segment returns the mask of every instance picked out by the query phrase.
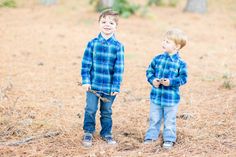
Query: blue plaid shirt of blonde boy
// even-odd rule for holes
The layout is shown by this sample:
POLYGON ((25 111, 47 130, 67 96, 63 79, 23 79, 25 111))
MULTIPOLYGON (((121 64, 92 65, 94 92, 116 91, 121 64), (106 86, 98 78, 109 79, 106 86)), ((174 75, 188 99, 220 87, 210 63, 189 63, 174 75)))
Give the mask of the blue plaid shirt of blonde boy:
POLYGON ((179 53, 177 53, 173 55, 172 56, 165 52, 165 53, 159 55, 154 58, 146 71, 146 75, 148 82, 152 85, 152 89, 150 94, 150 98, 151 102, 160 106, 171 106, 178 105, 180 100, 179 87, 187 82, 187 66, 185 62, 180 58, 179 53), (161 79, 166 78, 170 80, 170 84, 169 86, 165 86, 161 85, 157 88, 155 88, 152 84, 152 83, 155 78, 161 79))
POLYGON ((115 39, 114 35, 107 40, 103 38, 101 34, 99 34, 97 38, 94 39, 89 42, 86 49, 85 50, 84 55, 82 61, 82 67, 81 72, 82 80, 82 84, 90 84, 92 89, 109 95, 113 92, 120 92, 120 85, 122 81, 122 77, 124 70, 124 47, 120 42, 115 39))

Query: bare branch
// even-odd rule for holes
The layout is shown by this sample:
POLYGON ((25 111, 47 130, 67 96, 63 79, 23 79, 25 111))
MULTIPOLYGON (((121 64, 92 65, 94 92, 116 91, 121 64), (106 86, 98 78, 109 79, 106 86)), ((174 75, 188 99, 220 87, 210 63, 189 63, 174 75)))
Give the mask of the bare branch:
POLYGON ((36 140, 42 138, 47 138, 59 135, 61 133, 59 132, 48 132, 48 133, 40 135, 33 136, 22 139, 18 141, 8 142, 2 142, 1 141, 0 146, 2 145, 3 146, 17 146, 23 144, 25 144, 33 140, 36 140))
MULTIPOLYGON (((97 91, 90 89, 88 91, 94 94, 100 99, 104 102, 110 102, 110 100, 101 96, 101 95, 97 93, 97 91)), ((81 82, 77 82, 79 86, 82 86, 82 83, 81 82)))

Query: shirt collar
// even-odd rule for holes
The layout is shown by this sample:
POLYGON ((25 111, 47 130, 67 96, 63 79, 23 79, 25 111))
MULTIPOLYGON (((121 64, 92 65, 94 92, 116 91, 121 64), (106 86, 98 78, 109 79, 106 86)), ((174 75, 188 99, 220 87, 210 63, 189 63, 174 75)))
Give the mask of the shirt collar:
POLYGON ((111 43, 115 41, 116 41, 115 35, 113 34, 110 38, 106 40, 101 34, 102 33, 99 33, 98 38, 101 42, 106 42, 111 43))
POLYGON ((170 55, 169 53, 165 52, 164 51, 165 56, 170 57, 172 61, 175 61, 179 59, 179 52, 174 53, 176 54, 170 55))

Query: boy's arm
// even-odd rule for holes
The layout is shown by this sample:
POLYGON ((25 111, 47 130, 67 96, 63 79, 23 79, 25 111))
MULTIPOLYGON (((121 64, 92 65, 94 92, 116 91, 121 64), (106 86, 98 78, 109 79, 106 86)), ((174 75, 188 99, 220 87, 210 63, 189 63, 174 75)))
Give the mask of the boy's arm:
POLYGON ((87 84, 91 85, 90 78, 90 72, 92 65, 92 57, 93 59, 92 52, 92 44, 90 41, 87 45, 87 47, 86 47, 82 61, 81 71, 82 81, 82 85, 87 84))
POLYGON ((114 69, 113 80, 111 90, 112 94, 114 92, 120 92, 120 85, 122 81, 122 75, 124 71, 124 46, 122 45, 121 44, 117 52, 117 57, 115 62, 114 69))
POLYGON ((186 63, 183 62, 180 66, 179 75, 178 77, 173 78, 169 79, 170 83, 170 86, 180 86, 185 84, 186 82, 187 84, 187 67, 186 63))
POLYGON ((146 71, 146 75, 148 82, 152 85, 153 85, 153 81, 155 78, 155 61, 154 58, 146 71))

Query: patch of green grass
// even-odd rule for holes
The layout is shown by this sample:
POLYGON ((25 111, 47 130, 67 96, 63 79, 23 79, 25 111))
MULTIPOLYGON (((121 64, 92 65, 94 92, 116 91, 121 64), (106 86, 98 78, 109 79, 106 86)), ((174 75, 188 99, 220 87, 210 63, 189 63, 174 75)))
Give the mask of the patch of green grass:
POLYGON ((224 80, 223 85, 224 88, 227 89, 232 89, 233 86, 231 81, 229 80, 224 80))
POLYGON ((230 74, 224 74, 222 78, 223 78, 224 81, 223 82, 222 87, 226 89, 232 89, 233 88, 232 77, 230 74))
POLYGON ((135 59, 136 55, 132 53, 127 53, 125 57, 127 58, 125 59, 135 59))
POLYGON ((14 8, 17 6, 15 0, 0 0, 0 7, 14 8))

